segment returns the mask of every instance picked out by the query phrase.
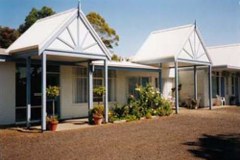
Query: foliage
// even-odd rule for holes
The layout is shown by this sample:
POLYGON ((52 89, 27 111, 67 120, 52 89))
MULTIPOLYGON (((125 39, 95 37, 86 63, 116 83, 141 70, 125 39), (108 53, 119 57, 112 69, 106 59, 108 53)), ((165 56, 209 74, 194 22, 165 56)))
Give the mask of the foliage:
POLYGON ((145 115, 149 109, 155 109, 161 106, 162 104, 163 99, 162 98, 160 92, 155 89, 155 88, 148 84, 146 87, 144 87, 140 86, 136 88, 136 92, 137 91, 139 96, 138 97, 137 102, 139 106, 143 108, 143 114, 145 115))
POLYGON ((121 57, 115 54, 114 53, 111 59, 113 61, 120 62, 121 61, 121 57))
POLYGON ((105 94, 105 90, 106 91, 104 86, 98 86, 100 87, 96 87, 93 89, 93 93, 99 96, 103 96, 105 94))
POLYGON ((60 88, 57 86, 48 86, 46 90, 47 94, 48 97, 52 99, 55 99, 58 95, 59 97, 60 92, 60 88))
POLYGON ((147 112, 146 117, 145 115, 146 119, 151 119, 152 117, 151 113, 149 112, 147 112))
POLYGON ((105 94, 105 90, 106 91, 104 86, 97 86, 99 87, 95 87, 93 90, 94 95, 98 96, 97 97, 98 105, 100 105, 100 101, 101 101, 104 94, 105 94))
POLYGON ((104 112, 104 106, 102 105, 99 105, 95 106, 92 110, 92 114, 94 118, 94 116, 101 117, 103 118, 104 112))
POLYGON ((142 118, 140 117, 145 117, 148 119, 152 118, 152 115, 167 116, 171 114, 172 113, 171 102, 161 97, 161 94, 154 88, 150 85, 148 85, 145 87, 140 86, 136 88, 137 93, 138 91, 138 95, 139 96, 135 97, 132 95, 129 96, 127 104, 122 106, 116 105, 110 111, 109 121, 113 122, 112 121, 125 119, 128 121, 136 120, 142 118))
POLYGON ((111 112, 112 110, 112 116, 116 117, 120 119, 124 117, 128 114, 128 108, 127 107, 129 106, 123 105, 125 106, 121 106, 117 104, 114 104, 116 105, 112 108, 111 112))
POLYGON ((119 36, 114 29, 109 26, 109 25, 101 15, 95 12, 90 12, 87 16, 87 18, 91 24, 102 40, 104 44, 105 44, 107 48, 111 49, 115 46, 118 46, 119 38, 119 36))
POLYGON ((164 100, 162 106, 157 109, 157 114, 160 116, 169 116, 172 112, 171 104, 168 100, 164 100))
POLYGON ((125 119, 126 119, 127 122, 134 121, 138 119, 135 115, 127 115, 125 119))
POLYGON ((46 6, 43 7, 39 10, 35 8, 32 8, 32 9, 27 16, 26 15, 25 21, 24 23, 20 25, 18 30, 21 34, 23 33, 30 27, 39 19, 44 18, 51 15, 55 14, 55 10, 54 12, 53 9, 46 6))
POLYGON ((7 27, 0 26, 0 48, 8 48, 19 36, 19 32, 17 30, 7 27))
POLYGON ((58 117, 56 116, 50 115, 52 116, 47 116, 46 121, 47 119, 47 123, 58 123, 58 117))

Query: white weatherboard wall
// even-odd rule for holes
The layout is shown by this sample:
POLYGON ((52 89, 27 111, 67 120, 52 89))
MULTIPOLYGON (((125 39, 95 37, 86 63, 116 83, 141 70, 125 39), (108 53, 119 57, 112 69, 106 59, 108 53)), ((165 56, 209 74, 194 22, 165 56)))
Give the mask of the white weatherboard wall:
POLYGON ((0 125, 14 124, 15 122, 15 69, 16 71, 15 63, 7 62, 3 62, 5 63, 0 63, 0 125))
POLYGON ((171 69, 164 67, 166 68, 162 68, 162 77, 163 83, 162 81, 163 90, 162 95, 163 93, 163 97, 167 98, 175 95, 172 95, 172 90, 170 90, 174 87, 175 69, 171 68, 171 69))
POLYGON ((77 104, 73 103, 73 73, 72 66, 61 66, 60 69, 60 81, 61 91, 60 95, 61 107, 61 118, 63 119, 72 118, 83 117, 87 117, 88 115, 88 107, 87 103, 77 104))

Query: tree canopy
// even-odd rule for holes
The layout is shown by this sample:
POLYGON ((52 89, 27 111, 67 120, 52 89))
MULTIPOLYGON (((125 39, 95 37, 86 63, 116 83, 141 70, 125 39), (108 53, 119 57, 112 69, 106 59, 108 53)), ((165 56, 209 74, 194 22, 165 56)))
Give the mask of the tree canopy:
POLYGON ((35 9, 37 8, 32 8, 32 9, 27 16, 26 15, 25 21, 24 23, 20 25, 18 30, 21 34, 23 33, 32 25, 39 19, 44 18, 51 15, 55 14, 55 10, 54 12, 53 9, 46 6, 43 7, 39 10, 35 9))
POLYGON ((87 18, 102 40, 104 44, 105 44, 107 48, 112 49, 116 46, 118 46, 119 38, 119 36, 113 28, 111 28, 102 16, 95 12, 89 12, 91 13, 87 14, 87 18))
POLYGON ((17 30, 7 27, 4 27, 0 26, 0 48, 8 48, 19 36, 19 34, 17 30))

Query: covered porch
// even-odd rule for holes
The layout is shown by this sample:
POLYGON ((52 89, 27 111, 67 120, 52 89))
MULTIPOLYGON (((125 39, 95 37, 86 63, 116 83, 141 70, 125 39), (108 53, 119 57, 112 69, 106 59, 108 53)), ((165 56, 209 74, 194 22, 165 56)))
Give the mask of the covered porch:
POLYGON ((170 70, 174 70, 174 96, 172 100, 174 101, 176 113, 179 113, 179 86, 179 70, 184 68, 193 69, 194 73, 193 75, 194 83, 194 98, 197 102, 198 98, 197 83, 197 72, 198 68, 205 67, 208 71, 208 97, 205 97, 208 99, 209 109, 212 109, 212 74, 212 63, 199 32, 197 28, 196 24, 192 25, 188 25, 164 30, 155 31, 151 33, 137 53, 132 60, 139 63, 146 64, 156 66, 160 66, 162 74, 160 74, 159 82, 162 89, 161 91, 164 95, 165 90, 164 89, 166 84, 162 84, 162 75, 169 76, 170 70))
MULTIPOLYGON (((46 93, 47 83, 47 65, 50 63, 56 63, 60 65, 68 65, 79 66, 84 65, 87 67, 88 83, 88 97, 88 110, 92 109, 93 105, 93 76, 94 68, 92 64, 93 61, 98 60, 103 61, 104 67, 104 85, 105 89, 104 104, 105 122, 108 122, 108 62, 111 57, 109 52, 81 10, 77 9, 73 9, 39 20, 32 26, 8 48, 8 51, 16 60, 25 59, 26 69, 26 104, 27 110, 26 117, 27 127, 30 127, 31 123, 31 111, 32 107, 31 102, 31 87, 32 61, 38 61, 41 65, 41 95, 40 93, 41 101, 41 130, 46 131, 47 103, 47 97, 46 93)), ((60 90, 60 98, 65 98, 61 96, 61 87, 60 90)))

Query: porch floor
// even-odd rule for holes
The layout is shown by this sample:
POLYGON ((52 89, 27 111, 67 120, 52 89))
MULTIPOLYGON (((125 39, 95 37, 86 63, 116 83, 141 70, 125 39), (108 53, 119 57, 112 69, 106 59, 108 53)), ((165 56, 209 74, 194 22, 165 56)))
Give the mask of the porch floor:
MULTIPOLYGON (((88 118, 82 118, 80 119, 74 119, 66 120, 62 121, 58 124, 56 132, 57 131, 63 131, 77 129, 86 128, 93 127, 93 125, 89 125, 88 122, 88 118)), ((41 128, 41 126, 34 126, 30 128, 32 129, 36 129, 40 130, 41 128)))

